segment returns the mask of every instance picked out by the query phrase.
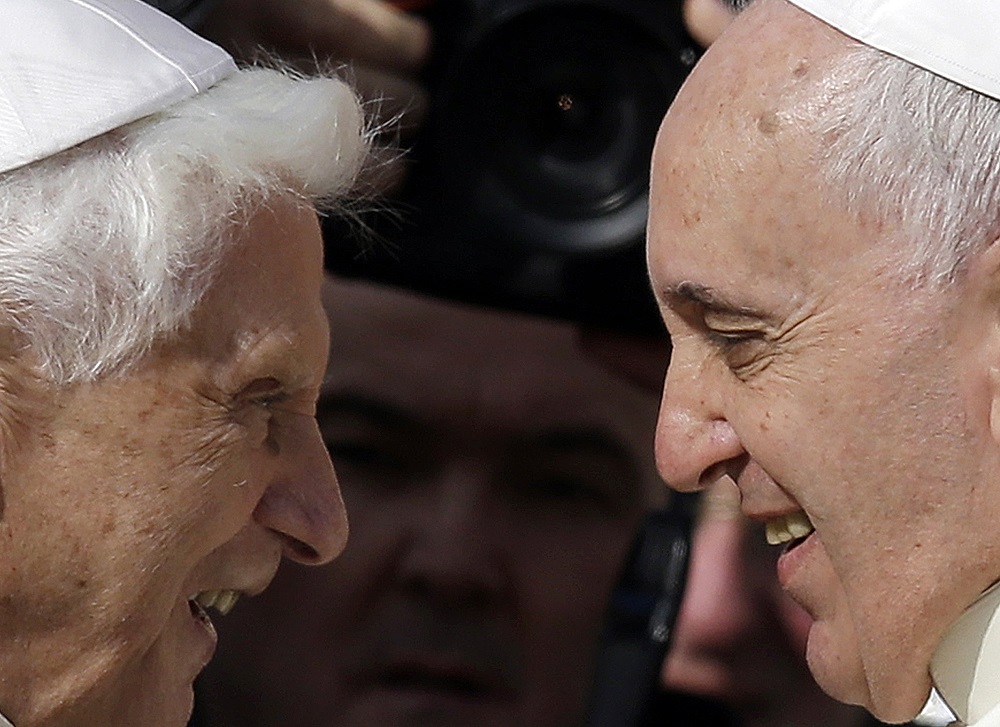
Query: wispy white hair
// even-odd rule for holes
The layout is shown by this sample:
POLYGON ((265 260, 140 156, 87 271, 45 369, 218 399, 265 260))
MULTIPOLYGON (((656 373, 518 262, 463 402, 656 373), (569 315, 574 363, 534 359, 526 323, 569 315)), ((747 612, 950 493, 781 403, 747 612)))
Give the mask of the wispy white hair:
POLYGON ((865 45, 857 44, 843 60, 847 82, 820 116, 818 132, 824 147, 822 166, 827 174, 826 182, 854 216, 873 215, 876 220, 901 224, 906 244, 913 244, 904 261, 915 281, 942 284, 954 281, 972 255, 998 238, 1000 222, 1000 102, 865 45))
POLYGON ((0 326, 30 348, 44 376, 56 382, 86 381, 126 370, 160 338, 181 330, 212 281, 216 264, 237 236, 230 233, 233 226, 246 221, 249 209, 277 195, 291 195, 324 211, 337 211, 366 157, 368 137, 358 101, 347 83, 332 77, 306 79, 273 69, 243 69, 200 95, 52 157, 0 176, 0 326))

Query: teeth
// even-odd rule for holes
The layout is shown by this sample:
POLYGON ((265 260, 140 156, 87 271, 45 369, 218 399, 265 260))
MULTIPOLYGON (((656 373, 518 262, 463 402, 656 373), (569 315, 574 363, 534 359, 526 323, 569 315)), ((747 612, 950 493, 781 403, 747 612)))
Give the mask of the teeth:
POLYGON ((800 511, 768 521, 765 526, 765 532, 768 545, 780 545, 807 536, 815 529, 804 512, 800 511))
POLYGON ((213 608, 224 616, 230 612, 242 594, 238 591, 227 589, 216 590, 204 591, 196 595, 192 600, 194 600, 205 609, 213 608))

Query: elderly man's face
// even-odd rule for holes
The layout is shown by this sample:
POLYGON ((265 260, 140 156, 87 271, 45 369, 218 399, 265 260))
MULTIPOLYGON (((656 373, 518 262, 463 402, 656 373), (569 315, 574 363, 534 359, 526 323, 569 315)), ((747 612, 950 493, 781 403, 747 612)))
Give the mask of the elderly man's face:
POLYGON ((1000 504, 992 478, 998 466, 989 413, 996 377, 983 346, 994 345, 995 313, 968 294, 914 286, 899 270, 909 249, 892 223, 856 222, 834 204, 815 168, 824 142, 809 126, 830 93, 855 81, 838 63, 849 41, 781 0, 760 0, 707 54, 665 120, 654 157, 649 242, 650 271, 674 345, 657 432, 658 465, 669 484, 689 491, 729 477, 739 486, 744 513, 773 527, 794 521, 797 536, 777 563, 779 581, 812 616, 807 658, 821 686, 838 698, 867 705, 885 719, 909 718, 919 710, 928 689, 927 666, 935 645, 952 619, 1000 574, 996 527, 1000 504))
POLYGON ((783 592, 774 576, 777 551, 766 544, 762 526, 751 523, 739 512, 739 493, 730 481, 720 481, 702 495, 685 590, 671 646, 663 667, 663 685, 672 691, 719 699, 733 709, 745 727, 860 727, 871 724, 869 714, 862 709, 837 703, 819 689, 805 664, 805 647, 810 617, 783 592))
POLYGON ((283 553, 302 562, 324 562, 342 549, 347 528, 337 486, 313 414, 327 354, 327 325, 320 301, 321 247, 315 216, 280 202, 239 231, 242 241, 223 262, 218 280, 194 314, 191 330, 156 349, 123 379, 65 387, 46 387, 15 400, 26 422, 6 420, 2 523, 0 630, 5 666, 23 679, 21 692, 2 684, 2 708, 18 724, 72 725, 76 727, 184 726, 191 704, 191 682, 213 654, 216 638, 211 622, 193 598, 205 603, 218 590, 222 605, 235 593, 262 591, 273 576, 283 553), (2 634, 17 634, 15 645, 2 634))
POLYGON ((656 397, 625 384, 579 351, 573 326, 443 303, 363 284, 329 286, 332 343, 329 372, 318 415, 341 480, 352 524, 350 544, 341 559, 321 572, 284 569, 269 592, 225 622, 222 649, 203 682, 206 724, 281 727, 288 725, 492 727, 553 727, 580 723, 605 603, 625 550, 644 510, 666 494, 648 454, 656 415, 656 397))

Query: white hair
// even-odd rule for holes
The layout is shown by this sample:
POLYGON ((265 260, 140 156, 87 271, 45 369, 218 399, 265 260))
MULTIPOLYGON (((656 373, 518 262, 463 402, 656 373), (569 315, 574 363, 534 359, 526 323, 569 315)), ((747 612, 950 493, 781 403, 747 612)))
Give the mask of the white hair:
POLYGON ((863 44, 857 44, 843 59, 846 83, 820 115, 818 133, 823 148, 825 181, 855 218, 873 214, 878 221, 901 223, 905 242, 913 244, 905 261, 915 281, 936 284, 954 282, 973 253, 995 241, 1000 230, 1000 102, 863 44))
POLYGON ((330 77, 304 79, 283 71, 259 68, 239 71, 202 94, 54 156, 0 176, 0 325, 30 348, 44 376, 58 383, 92 380, 129 369, 158 339, 182 329, 212 281, 216 266, 235 236, 227 232, 248 217, 249 208, 277 195, 291 195, 324 211, 337 211, 366 157, 369 137, 356 96, 343 81, 330 77))

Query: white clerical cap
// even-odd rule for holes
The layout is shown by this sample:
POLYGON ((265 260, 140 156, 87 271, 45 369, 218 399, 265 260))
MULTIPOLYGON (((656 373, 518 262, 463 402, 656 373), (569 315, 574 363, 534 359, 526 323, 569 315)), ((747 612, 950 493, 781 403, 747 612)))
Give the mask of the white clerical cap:
POLYGON ((1000 0, 788 0, 793 4, 846 34, 870 46, 895 56, 957 83, 994 98, 1000 99, 1000 0))
POLYGON ((234 60, 218 46, 202 39, 171 18, 137 0, 0 0, 0 173, 49 156, 197 94, 236 70, 234 60))

